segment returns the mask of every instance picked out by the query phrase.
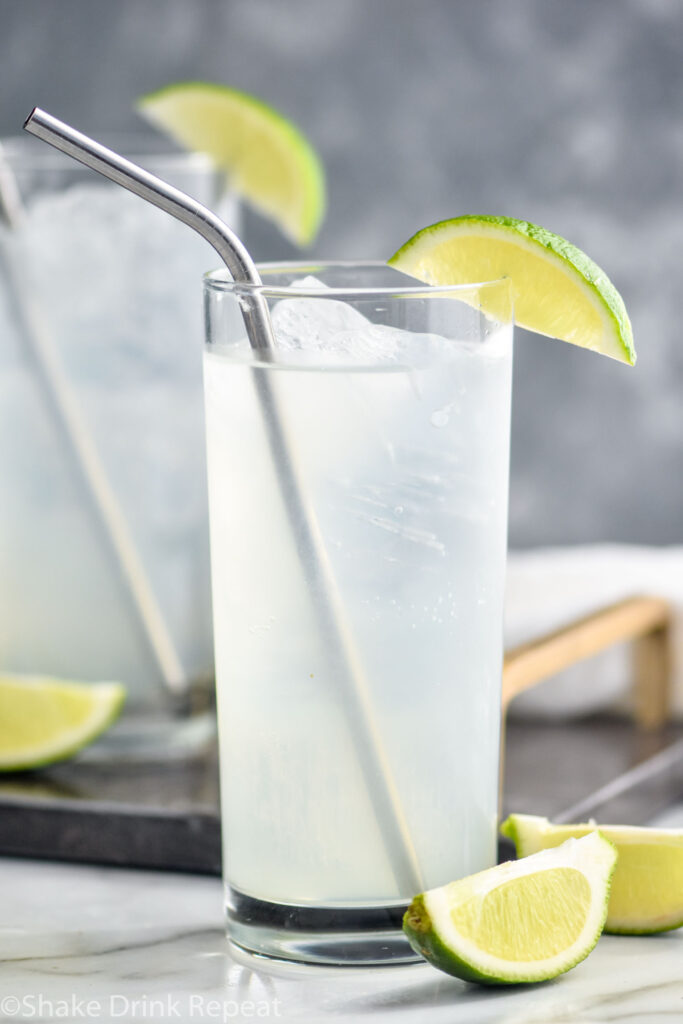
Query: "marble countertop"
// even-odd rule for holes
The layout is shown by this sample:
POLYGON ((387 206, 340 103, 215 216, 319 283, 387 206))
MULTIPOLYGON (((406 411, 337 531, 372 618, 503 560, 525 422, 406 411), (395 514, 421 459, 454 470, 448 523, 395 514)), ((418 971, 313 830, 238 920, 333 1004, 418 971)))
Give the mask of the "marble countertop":
POLYGON ((545 985, 487 991, 452 979, 425 965, 359 970, 270 966, 233 956, 223 935, 220 881, 208 877, 8 859, 0 861, 0 1021, 42 1021, 231 1021, 277 1019, 313 1022, 339 1019, 380 1024, 480 1024, 562 1024, 610 1021, 649 1022, 683 1019, 683 930, 654 937, 603 937, 588 959, 564 977, 545 985))

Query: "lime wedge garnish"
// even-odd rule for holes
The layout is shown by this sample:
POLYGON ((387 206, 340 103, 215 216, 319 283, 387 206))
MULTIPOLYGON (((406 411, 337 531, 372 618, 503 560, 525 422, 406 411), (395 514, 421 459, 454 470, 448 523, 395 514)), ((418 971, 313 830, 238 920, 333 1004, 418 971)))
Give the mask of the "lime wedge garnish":
POLYGON ((521 327, 589 349, 633 365, 635 360, 631 326, 622 298, 602 270, 585 254, 564 239, 527 221, 495 216, 462 216, 424 228, 402 246, 388 262, 391 266, 432 285, 456 285, 510 278, 513 284, 515 321, 521 327))
POLYGON ((524 857, 537 851, 555 847, 572 837, 582 837, 596 828, 616 846, 618 859, 612 882, 608 913, 605 930, 612 933, 633 934, 651 933, 674 929, 683 925, 683 830, 646 828, 626 826, 598 826, 594 824, 554 825, 546 818, 527 815, 513 814, 502 824, 501 831, 514 842, 519 856, 524 857))
POLYGON ((90 742, 112 723, 119 713, 125 698, 125 688, 119 683, 76 683, 39 677, 0 676, 0 771, 6 771, 33 768, 67 758, 90 742))
POLYGON ((413 948, 439 969, 463 979, 492 985, 544 981, 565 972, 588 956, 601 934, 607 908, 610 878, 616 859, 616 850, 596 831, 584 838, 567 842, 557 849, 498 866, 417 896, 405 914, 403 927, 413 948))
POLYGON ((137 105, 139 112, 154 125, 165 131, 186 149, 206 153, 218 168, 226 172, 232 189, 273 220, 287 236, 300 245, 308 244, 315 236, 323 216, 325 205, 324 175, 320 160, 309 143, 296 127, 275 110, 255 97, 223 85, 207 83, 179 83, 139 98, 137 105))

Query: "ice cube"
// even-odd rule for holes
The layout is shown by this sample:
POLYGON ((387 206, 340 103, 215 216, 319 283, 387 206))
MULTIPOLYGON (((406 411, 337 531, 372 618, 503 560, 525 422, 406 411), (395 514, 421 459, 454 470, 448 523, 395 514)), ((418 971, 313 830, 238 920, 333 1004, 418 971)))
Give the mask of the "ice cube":
MULTIPOLYGON (((299 353, 315 353, 325 364, 373 364, 379 362, 396 361, 399 354, 424 336, 415 334, 373 322, 348 303, 334 299, 317 299, 306 297, 280 300, 273 308, 272 319, 278 349, 288 353, 288 359, 299 353)), ((312 275, 293 282, 293 287, 310 290, 316 289, 325 290, 327 286, 312 275)), ((306 361, 306 357, 300 356, 301 361, 306 361)))
MULTIPOLYGON (((308 351, 335 353, 340 346, 340 337, 368 328, 369 322, 362 314, 347 303, 331 299, 318 299, 304 297, 281 300, 274 306, 272 320, 278 348, 287 352, 308 351)), ((309 276, 293 282, 294 288, 326 290, 326 286, 316 278, 309 276)))

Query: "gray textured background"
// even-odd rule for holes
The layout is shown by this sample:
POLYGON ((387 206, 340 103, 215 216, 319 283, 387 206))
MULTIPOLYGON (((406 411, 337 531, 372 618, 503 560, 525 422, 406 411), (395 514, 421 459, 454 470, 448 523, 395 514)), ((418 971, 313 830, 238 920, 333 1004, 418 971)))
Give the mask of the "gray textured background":
MULTIPOLYGON (((312 253, 332 257, 384 257, 425 223, 466 212, 506 213, 543 223, 588 250, 618 284, 630 308, 640 358, 636 371, 563 345, 521 334, 517 345, 511 498, 511 541, 517 545, 605 539, 662 543, 683 541, 683 348, 679 309, 683 275, 683 2, 672 0, 284 0, 0 0, 0 134, 14 133, 35 103, 93 133, 137 127, 131 104, 138 94, 178 79, 213 79, 242 87, 279 106, 306 131, 322 153, 329 175, 329 216, 312 253)), ((277 258, 291 251, 271 230, 251 217, 246 225, 259 258, 277 258)))

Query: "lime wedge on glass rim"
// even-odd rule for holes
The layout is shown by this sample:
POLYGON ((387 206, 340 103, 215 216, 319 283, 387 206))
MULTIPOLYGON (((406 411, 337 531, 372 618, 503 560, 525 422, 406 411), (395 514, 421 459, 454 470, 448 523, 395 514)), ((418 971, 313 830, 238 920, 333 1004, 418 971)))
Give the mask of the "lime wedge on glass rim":
POLYGON ((564 825, 554 825, 547 818, 513 813, 501 826, 501 832, 514 842, 518 856, 525 857, 538 851, 556 847, 571 837, 583 836, 597 828, 617 849, 618 859, 612 882, 605 931, 618 934, 648 934, 679 928, 683 923, 683 830, 624 826, 604 826, 591 823, 564 825))
POLYGON ((278 225, 285 235, 300 246, 310 243, 317 233, 325 208, 324 174, 320 160, 302 133, 276 110, 253 96, 220 84, 191 82, 171 85, 137 100, 137 110, 155 126, 164 131, 186 149, 204 153, 228 176, 230 187, 278 225))
POLYGON ((636 359, 630 322, 621 296, 602 270, 584 253, 563 238, 529 222, 507 217, 469 215, 443 221, 419 231, 390 258, 389 265, 426 283, 439 286, 477 283, 507 277, 513 282, 514 322, 521 327, 589 349, 632 365, 636 359))
POLYGON ((403 928, 413 948, 439 969, 462 979, 490 985, 537 982, 551 979, 575 966, 589 954, 600 936, 607 911, 610 879, 617 856, 612 844, 595 831, 581 839, 570 840, 558 848, 498 866, 417 896, 405 914, 403 928))
POLYGON ((106 729, 120 713, 125 697, 125 687, 117 683, 78 683, 42 677, 0 676, 0 771, 12 771, 34 768, 67 758, 87 745, 106 729))

